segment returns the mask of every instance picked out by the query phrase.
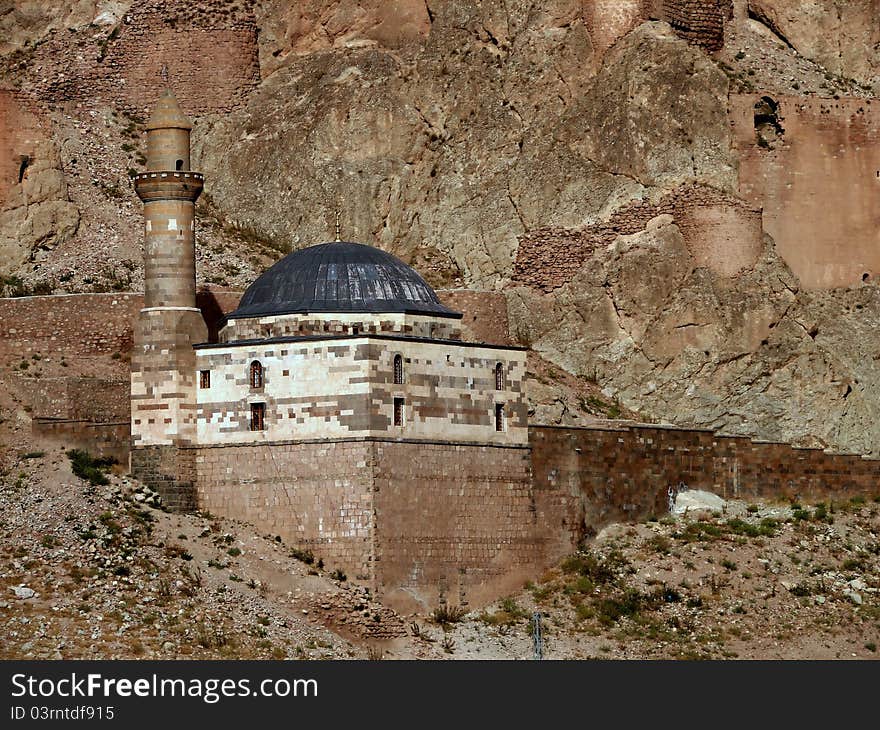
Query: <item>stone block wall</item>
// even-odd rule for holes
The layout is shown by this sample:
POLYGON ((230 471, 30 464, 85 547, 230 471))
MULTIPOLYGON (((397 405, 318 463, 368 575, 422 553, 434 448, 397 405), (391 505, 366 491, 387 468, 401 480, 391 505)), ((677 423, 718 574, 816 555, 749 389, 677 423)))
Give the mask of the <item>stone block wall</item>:
POLYGON ((48 138, 45 122, 32 103, 13 91, 0 88, 0 210, 4 209, 12 190, 17 184, 20 176, 28 167, 22 168, 23 157, 30 160, 36 155, 42 141, 48 138))
POLYGON ((763 207, 764 228, 775 240, 777 250, 806 288, 817 289, 858 285, 864 278, 880 275, 880 168, 880 108, 861 98, 822 99, 799 96, 766 98, 757 93, 730 97, 730 111, 734 142, 739 156, 740 195, 752 205, 763 207))
POLYGON ((374 491, 376 578, 378 595, 401 610, 424 610, 443 603, 480 605, 517 588, 574 549, 566 532, 547 522, 546 499, 539 512, 531 480, 528 448, 378 441, 375 445, 375 472, 374 491))
POLYGON ((583 4, 584 20, 594 46, 599 52, 603 52, 643 21, 652 19, 667 21, 680 37, 709 51, 715 51, 723 47, 725 23, 733 17, 734 0, 590 0, 583 4))
POLYGON ((573 542, 613 521, 638 520, 667 511, 667 489, 683 483, 692 489, 706 489, 727 498, 795 498, 818 501, 880 494, 880 461, 853 454, 836 454, 817 449, 796 448, 786 444, 755 441, 745 437, 725 436, 711 431, 640 425, 621 425, 617 427, 576 428, 534 426, 530 428, 534 490, 549 489, 576 496, 579 503, 567 524, 579 524, 573 542))
POLYGON ((731 19, 733 14, 733 0, 661 0, 654 5, 659 19, 667 21, 682 38, 709 51, 719 50, 724 44, 724 31, 725 21, 731 19))
POLYGON ((130 389, 128 380, 98 378, 86 376, 43 378, 35 381, 32 387, 32 417, 40 419, 73 420, 94 423, 128 422, 130 414, 130 389))
MULTIPOLYGON (((133 345, 133 327, 144 304, 143 293, 119 292, 0 298, 0 356, 9 355, 23 356, 38 352, 54 351, 69 358, 130 353, 133 345)), ((494 316, 503 316, 506 323, 506 307, 503 295, 492 292, 456 291, 438 291, 442 300, 453 309, 466 307, 466 321, 470 329, 481 339, 494 344, 508 344, 506 328, 495 324, 494 316), (484 332, 496 336, 482 338, 484 332)), ((236 308, 242 292, 201 288, 196 295, 197 303, 209 329, 216 337, 222 317, 236 308)))
POLYGON ((56 446, 66 449, 82 449, 100 457, 113 457, 121 464, 127 464, 129 457, 129 447, 130 425, 128 421, 112 423, 93 423, 77 420, 35 419, 32 424, 32 435, 42 441, 50 441, 56 446))
POLYGON ((336 438, 392 435, 398 438, 524 444, 527 439, 527 407, 522 385, 525 374, 525 352, 518 348, 505 348, 377 335, 307 338, 265 343, 229 343, 197 348, 195 370, 209 372, 210 387, 198 389, 198 439, 200 444, 245 443, 261 440, 336 438), (250 408, 253 403, 265 403, 266 429, 257 435, 250 430, 250 408), (250 387, 250 365, 256 361, 262 366, 263 382, 260 388, 250 387), (400 427, 393 424, 394 398, 404 398, 404 423, 400 427), (393 356, 403 357, 404 383, 394 385, 393 356), (495 404, 504 405, 505 422, 503 431, 495 430, 495 404), (505 379, 501 391, 495 388, 495 366, 501 362, 505 379))
POLYGON ((528 448, 446 443, 428 444, 378 439, 300 443, 276 442, 257 445, 194 448, 198 508, 249 522, 322 558, 328 569, 342 569, 349 578, 365 582, 388 603, 402 610, 428 610, 440 602, 481 604, 519 586, 573 549, 567 530, 555 528, 574 499, 535 498, 531 484, 528 448), (541 521, 552 516, 555 521, 550 529, 541 521))
POLYGON ((100 100, 137 115, 145 115, 167 83, 174 87, 189 115, 231 111, 239 106, 260 78, 256 28, 250 0, 216 0, 194 3, 183 0, 147 0, 133 5, 116 26, 83 32, 81 43, 70 43, 67 30, 50 32, 34 53, 31 63, 43 67, 39 79, 23 87, 24 93, 46 104, 100 100), (163 80, 162 69, 167 64, 168 81, 163 80))
POLYGON ((196 353, 192 345, 206 341, 208 334, 206 325, 199 310, 194 307, 144 309, 139 313, 131 362, 131 418, 133 446, 177 445, 195 443, 197 435, 196 375, 196 353))
POLYGON ((174 445, 132 447, 130 461, 132 475, 158 493, 166 507, 172 511, 192 511, 198 508, 205 509, 197 502, 195 452, 191 449, 184 449, 174 445))
POLYGON ((762 219, 760 210, 729 194, 702 185, 685 185, 667 194, 656 204, 646 201, 638 201, 614 213, 609 219, 578 231, 558 228, 545 228, 528 233, 520 241, 515 260, 513 282, 528 285, 542 291, 551 291, 565 284, 596 251, 612 243, 618 236, 631 235, 644 230, 651 219, 661 215, 670 215, 680 230, 689 250, 697 263, 725 276, 732 276, 756 262, 762 250, 762 219))
POLYGON ((199 509, 250 522, 270 534, 279 535, 288 543, 312 550, 317 557, 321 557, 328 569, 342 569, 349 578, 371 583, 373 572, 373 444, 367 441, 350 440, 303 443, 280 442, 240 446, 200 447, 187 450, 193 454, 197 480, 197 500, 199 509))
POLYGON ((502 292, 476 291, 462 289, 454 290, 437 290, 438 296, 445 305, 463 314, 463 318, 456 323, 463 329, 462 338, 469 341, 501 345, 515 345, 509 334, 507 302, 502 292))
POLYGON ((325 438, 342 438, 371 430, 369 399, 369 369, 370 349, 365 338, 266 343, 219 345, 197 350, 196 369, 209 372, 210 387, 197 389, 198 443, 207 445, 243 443, 269 439, 273 440, 325 438), (250 407, 252 403, 265 403, 265 431, 258 433, 250 432, 250 407), (258 389, 250 386, 250 366, 255 360, 262 368, 262 385, 258 389))
POLYGON ((125 354, 131 350, 133 341, 133 326, 143 301, 142 295, 126 293, 103 294, 59 295, 0 299, 0 354, 15 354, 22 356, 35 352, 52 352, 72 358, 99 355, 125 354))
POLYGON ((459 318, 425 316, 400 313, 373 315, 336 313, 325 315, 310 313, 230 319, 219 333, 219 341, 225 343, 274 337, 311 336, 326 334, 395 334, 436 339, 461 340, 461 327, 459 318))

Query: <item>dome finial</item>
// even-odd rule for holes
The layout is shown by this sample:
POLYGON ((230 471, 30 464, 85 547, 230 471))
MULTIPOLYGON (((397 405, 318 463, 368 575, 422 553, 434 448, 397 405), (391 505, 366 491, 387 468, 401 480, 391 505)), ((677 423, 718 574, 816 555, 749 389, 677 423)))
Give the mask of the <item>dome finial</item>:
POLYGON ((340 216, 338 208, 335 214, 335 241, 340 243, 340 216))

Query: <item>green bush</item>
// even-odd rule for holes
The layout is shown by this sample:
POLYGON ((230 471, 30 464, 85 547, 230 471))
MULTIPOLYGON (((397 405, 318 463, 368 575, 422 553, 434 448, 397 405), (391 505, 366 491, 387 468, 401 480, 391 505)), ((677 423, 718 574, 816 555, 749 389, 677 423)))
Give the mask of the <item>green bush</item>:
POLYGON ((78 477, 88 481, 93 485, 105 485, 110 483, 104 471, 117 462, 115 458, 109 457, 93 457, 86 451, 76 449, 65 452, 71 462, 73 474, 78 477))
POLYGON ((596 584, 605 584, 615 582, 617 575, 617 570, 623 567, 627 562, 622 555, 613 553, 602 559, 588 552, 580 552, 564 560, 561 566, 564 573, 575 574, 588 578, 596 584))
POLYGON ((758 537, 762 536, 771 537, 775 536, 778 528, 778 522, 771 518, 765 518, 758 524, 753 524, 738 518, 734 518, 727 521, 726 526, 729 531, 734 534, 750 537, 758 537))
POLYGON ((460 606, 453 606, 445 604, 436 607, 431 616, 432 621, 443 626, 459 622, 463 619, 466 614, 466 610, 460 606))
POLYGON ((711 541, 719 538, 723 535, 723 531, 721 527, 707 522, 693 522, 688 524, 679 532, 674 533, 673 537, 686 542, 711 541))
POLYGON ((291 550, 290 557, 298 560, 308 565, 312 565, 315 559, 313 553, 309 550, 303 550, 295 548, 291 550))
POLYGON ((643 609, 648 607, 648 599, 636 589, 628 589, 615 597, 601 599, 595 603, 596 615, 600 623, 607 626, 616 623, 624 617, 634 617, 643 609))

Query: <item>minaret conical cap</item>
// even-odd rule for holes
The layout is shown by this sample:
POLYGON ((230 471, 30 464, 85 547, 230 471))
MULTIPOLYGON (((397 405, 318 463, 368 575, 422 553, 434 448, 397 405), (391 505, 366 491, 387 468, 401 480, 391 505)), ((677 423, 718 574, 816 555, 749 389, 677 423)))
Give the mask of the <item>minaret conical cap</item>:
POLYGON ((177 128, 191 130, 193 125, 182 111, 171 89, 166 89, 157 102, 150 118, 145 127, 146 130, 177 128))

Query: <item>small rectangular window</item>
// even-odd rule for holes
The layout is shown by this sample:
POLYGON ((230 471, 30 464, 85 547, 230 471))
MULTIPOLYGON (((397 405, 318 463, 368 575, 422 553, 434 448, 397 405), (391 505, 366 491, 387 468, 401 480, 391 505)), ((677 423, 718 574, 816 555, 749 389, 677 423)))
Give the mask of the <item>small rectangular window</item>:
POLYGON ((404 426, 404 399, 402 398, 395 397, 393 401, 394 408, 393 412, 394 426, 404 426))
POLYGON ((265 430, 265 403, 255 403, 250 405, 250 431, 260 431, 265 430))
POLYGON ((505 421, 504 404, 495 404, 495 429, 497 432, 501 432, 505 430, 505 421))
POLYGON ((199 385, 201 389, 205 389, 210 388, 210 370, 201 370, 199 374, 199 385))

